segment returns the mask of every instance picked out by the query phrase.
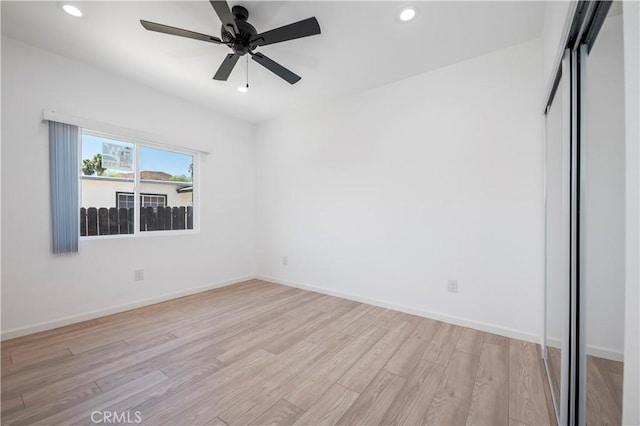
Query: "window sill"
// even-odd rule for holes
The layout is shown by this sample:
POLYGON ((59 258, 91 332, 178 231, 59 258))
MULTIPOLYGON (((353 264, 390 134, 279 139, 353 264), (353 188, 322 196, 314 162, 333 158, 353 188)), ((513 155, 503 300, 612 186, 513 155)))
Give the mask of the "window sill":
POLYGON ((194 230, 184 230, 162 231, 148 231, 140 232, 137 234, 128 234, 106 235, 84 236, 79 237, 81 242, 84 241, 112 240, 113 239, 132 239, 154 237, 162 237, 191 235, 195 235, 199 234, 199 230, 192 229, 194 230))

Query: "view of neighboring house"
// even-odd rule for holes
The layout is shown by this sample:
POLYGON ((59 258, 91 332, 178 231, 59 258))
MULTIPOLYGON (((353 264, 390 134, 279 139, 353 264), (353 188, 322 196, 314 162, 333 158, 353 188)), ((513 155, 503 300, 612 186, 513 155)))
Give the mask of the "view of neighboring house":
MULTIPOLYGON (((85 208, 95 207, 100 208, 126 208, 135 207, 133 190, 134 182, 132 173, 128 176, 122 177, 100 176, 82 176, 82 199, 81 206, 85 208)), ((172 176, 164 172, 152 171, 141 171, 140 176, 140 188, 141 206, 146 207, 185 207, 194 205, 192 194, 193 188, 191 182, 171 181, 172 176)))

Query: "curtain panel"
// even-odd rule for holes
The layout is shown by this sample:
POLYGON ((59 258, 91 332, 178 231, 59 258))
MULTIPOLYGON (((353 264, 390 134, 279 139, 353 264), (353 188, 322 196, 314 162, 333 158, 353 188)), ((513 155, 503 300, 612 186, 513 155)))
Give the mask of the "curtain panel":
POLYGON ((52 247, 53 253, 71 253, 78 252, 79 232, 79 212, 78 208, 79 190, 78 172, 79 166, 79 127, 57 122, 49 121, 50 182, 51 196, 52 226, 52 247))

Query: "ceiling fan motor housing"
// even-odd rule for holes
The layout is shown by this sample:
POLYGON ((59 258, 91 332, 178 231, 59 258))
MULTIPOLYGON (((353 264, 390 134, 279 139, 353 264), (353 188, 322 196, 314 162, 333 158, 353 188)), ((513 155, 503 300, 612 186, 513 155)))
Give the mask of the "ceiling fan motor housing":
POLYGON ((257 33, 257 29, 247 22, 249 15, 248 9, 237 5, 232 7, 232 13, 235 18, 235 22, 239 32, 236 37, 223 25, 221 30, 222 40, 226 42, 233 42, 232 49, 234 53, 240 56, 247 54, 249 50, 255 49, 258 45, 251 45, 250 41, 257 33))

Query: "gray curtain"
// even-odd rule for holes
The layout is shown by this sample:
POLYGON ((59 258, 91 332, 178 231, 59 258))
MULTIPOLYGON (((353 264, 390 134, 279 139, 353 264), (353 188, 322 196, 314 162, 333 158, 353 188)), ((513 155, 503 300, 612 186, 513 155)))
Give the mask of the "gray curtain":
POLYGON ((79 228, 78 192, 79 188, 78 178, 79 162, 79 130, 77 126, 49 121, 50 180, 51 192, 53 253, 67 253, 78 252, 79 228))

